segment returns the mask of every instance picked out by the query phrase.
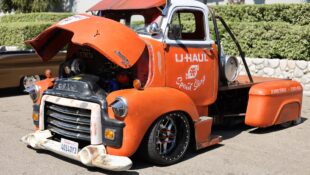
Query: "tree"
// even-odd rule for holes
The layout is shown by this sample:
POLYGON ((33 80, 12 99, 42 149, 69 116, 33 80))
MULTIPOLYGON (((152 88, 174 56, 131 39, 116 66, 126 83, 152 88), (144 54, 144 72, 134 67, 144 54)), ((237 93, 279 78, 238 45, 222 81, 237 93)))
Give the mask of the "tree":
POLYGON ((12 1, 10 0, 0 0, 0 11, 7 12, 11 12, 13 8, 14 10, 15 8, 12 1))
POLYGON ((36 12, 40 12, 57 11, 61 11, 64 9, 64 5, 66 1, 67 0, 0 0, 0 10, 4 12, 12 12, 12 11, 25 13, 36 12))

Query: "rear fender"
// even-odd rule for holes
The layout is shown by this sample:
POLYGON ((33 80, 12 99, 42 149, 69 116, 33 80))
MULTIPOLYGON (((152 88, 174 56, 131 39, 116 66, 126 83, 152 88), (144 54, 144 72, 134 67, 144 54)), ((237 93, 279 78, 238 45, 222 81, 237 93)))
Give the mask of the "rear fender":
POLYGON ((275 125, 283 123, 290 121, 296 120, 301 114, 301 105, 300 101, 294 100, 290 100, 292 101, 287 101, 281 105, 274 121, 273 120, 273 125, 275 125))
POLYGON ((160 117, 164 114, 174 111, 181 111, 186 113, 194 121, 198 120, 199 116, 194 103, 186 94, 182 92, 172 88, 160 87, 156 87, 152 88, 148 88, 143 90, 131 89, 116 91, 108 95, 107 100, 109 106, 117 97, 122 96, 127 100, 128 106, 128 112, 127 116, 123 119, 116 117, 112 110, 110 106, 108 109, 108 113, 110 117, 116 119, 124 121, 126 125, 123 132, 123 142, 122 147, 118 149, 112 147, 108 147, 107 150, 109 154, 123 156, 130 156, 135 153, 139 146, 144 136, 153 123, 160 117))
POLYGON ((268 82, 257 84, 251 87, 249 94, 249 100, 246 114, 245 123, 250 126, 262 128, 295 120, 300 116, 302 100, 302 94, 303 90, 301 84, 295 81, 287 80, 280 80, 278 81, 268 82))

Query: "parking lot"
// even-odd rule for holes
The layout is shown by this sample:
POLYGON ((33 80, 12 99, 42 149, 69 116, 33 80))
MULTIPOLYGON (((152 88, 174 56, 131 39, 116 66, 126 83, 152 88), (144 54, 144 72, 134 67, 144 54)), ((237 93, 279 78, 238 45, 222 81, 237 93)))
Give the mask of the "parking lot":
MULTIPOLYGON (((223 136, 224 139, 221 145, 205 149, 197 152, 191 151, 187 154, 184 160, 178 164, 166 167, 161 167, 148 164, 134 158, 133 160, 134 164, 131 170, 122 174, 167 174, 172 175, 189 174, 193 174, 197 175, 202 174, 239 175, 273 175, 277 174, 281 175, 285 174, 310 175, 310 122, 309 118, 310 110, 310 97, 304 97, 302 114, 303 122, 299 125, 284 129, 278 127, 274 127, 265 129, 259 129, 243 126, 227 129, 217 129, 215 133, 223 136)), ((39 174, 54 175, 63 174, 68 175, 119 174, 94 168, 88 168, 79 163, 45 151, 36 151, 29 148, 18 140, 23 136, 31 132, 33 128, 31 116, 32 112, 32 102, 28 96, 16 94, 14 89, 0 91, 0 138, 1 142, 0 147, 0 174, 12 174, 35 175, 39 174)))

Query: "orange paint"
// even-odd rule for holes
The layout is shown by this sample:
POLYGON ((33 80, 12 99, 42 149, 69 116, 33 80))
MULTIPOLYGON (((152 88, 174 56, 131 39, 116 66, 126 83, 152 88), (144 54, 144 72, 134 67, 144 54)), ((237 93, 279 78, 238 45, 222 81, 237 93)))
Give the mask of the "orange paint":
POLYGON ((36 103, 36 104, 40 105, 41 103, 41 99, 44 92, 49 88, 53 87, 55 79, 53 78, 46 78, 46 79, 36 82, 35 85, 39 86, 40 93, 39 98, 36 103))
POLYGON ((123 25, 121 25, 117 22, 106 18, 88 15, 77 15, 57 23, 47 29, 35 38, 26 42, 34 48, 43 61, 47 61, 57 54, 57 52, 67 44, 71 42, 78 45, 88 46, 96 50, 116 64, 124 68, 129 68, 133 66, 140 57, 146 47, 145 43, 141 40, 135 32, 129 28, 123 25), (44 48, 46 49, 39 49, 44 48))
POLYGON ((258 127, 266 127, 271 126, 276 124, 280 124, 289 121, 296 120, 300 115, 301 108, 302 102, 302 87, 299 82, 288 80, 282 80, 280 81, 275 81, 267 82, 255 85, 250 89, 249 96, 250 94, 246 116, 245 123, 248 125, 258 127))
MULTIPOLYGON (((172 112, 182 112, 188 117, 196 139, 197 150, 220 142, 222 137, 211 137, 211 130, 214 118, 209 117, 209 108, 217 99, 219 91, 219 61, 216 43, 208 41, 203 45, 194 44, 164 43, 151 36, 139 36, 131 29, 115 21, 102 17, 86 15, 75 15, 74 17, 63 20, 55 24, 29 42, 45 62, 50 59, 65 45, 69 43, 68 55, 73 54, 76 46, 84 46, 92 48, 117 65, 125 70, 133 67, 137 74, 136 81, 132 82, 127 75, 119 75, 116 79, 121 83, 134 83, 135 88, 119 90, 107 94, 107 106, 111 105, 117 97, 123 97, 128 103, 128 114, 123 118, 115 116, 111 107, 108 107, 108 116, 113 119, 122 121, 126 124, 123 133, 122 147, 118 148, 107 146, 107 152, 112 155, 130 156, 135 153, 148 130, 159 117, 172 112)), ((248 104, 245 121, 247 125, 258 127, 266 127, 297 119, 300 115, 302 99, 302 86, 297 82, 288 80, 270 79, 254 77, 254 83, 249 82, 248 78, 240 77, 237 83, 230 87, 221 87, 223 91, 232 88, 246 90, 250 88, 248 104)), ((127 1, 123 0, 113 1, 102 1, 90 10, 99 10, 112 9, 116 10, 136 8, 140 9, 157 7, 164 5, 166 1, 161 0, 145 1, 131 0, 127 1)), ((49 78, 36 83, 40 88, 40 94, 49 88, 53 87, 54 78, 49 78)), ((99 125, 91 123, 91 136, 100 135, 93 130, 99 125)), ((113 132, 101 131, 112 138, 113 132)))
MULTIPOLYGON (((122 147, 118 149, 110 147, 107 149, 109 154, 117 155, 130 156, 137 150, 144 135, 156 119, 164 114, 174 111, 183 111, 193 120, 198 120, 199 116, 194 104, 186 94, 182 92, 172 88, 164 87, 152 87, 142 90, 130 89, 117 91, 110 93, 107 98, 108 104, 109 105, 114 101, 116 97, 121 96, 127 99, 128 107, 128 115, 123 119, 117 118, 119 120, 123 120, 126 124, 124 130, 124 134, 122 147)), ((109 106, 108 113, 111 118, 116 118, 111 108, 109 106)))

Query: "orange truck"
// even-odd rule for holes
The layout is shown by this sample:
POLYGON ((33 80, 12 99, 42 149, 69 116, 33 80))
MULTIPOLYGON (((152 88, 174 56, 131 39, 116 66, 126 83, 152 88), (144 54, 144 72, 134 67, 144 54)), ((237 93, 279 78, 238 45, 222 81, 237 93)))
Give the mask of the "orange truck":
POLYGON ((33 101, 33 119, 36 131, 25 136, 21 140, 35 149, 45 149, 81 162, 87 166, 92 166, 114 171, 122 171, 130 169, 132 162, 129 157, 138 152, 148 161, 161 165, 170 165, 180 161, 192 143, 197 150, 220 143, 223 138, 211 134, 212 126, 229 120, 236 121, 243 119, 246 125, 262 128, 277 125, 286 126, 299 123, 302 103, 302 86, 297 82, 290 80, 252 77, 248 69, 241 47, 223 19, 215 14, 202 2, 191 0, 103 0, 90 9, 94 15, 76 15, 60 21, 47 29, 35 38, 26 42, 34 48, 44 62, 53 58, 60 49, 67 48, 66 61, 60 65, 59 77, 47 76, 47 79, 38 82, 28 90, 33 101), (219 24, 223 25, 234 41, 247 71, 247 76, 238 76, 239 61, 234 57, 224 55, 218 28, 219 24), (215 40, 211 40, 210 31, 215 32, 215 40), (210 23, 215 27, 209 28, 210 23), (209 23, 208 16, 212 19, 209 23))

